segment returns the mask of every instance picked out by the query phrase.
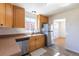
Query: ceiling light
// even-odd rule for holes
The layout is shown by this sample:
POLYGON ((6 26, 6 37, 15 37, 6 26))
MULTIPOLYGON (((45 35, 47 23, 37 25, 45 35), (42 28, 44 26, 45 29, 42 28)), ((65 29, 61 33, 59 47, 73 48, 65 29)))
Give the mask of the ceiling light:
POLYGON ((34 11, 32 11, 32 14, 38 15, 39 13, 40 12, 34 11))
POLYGON ((32 13, 36 13, 36 11, 32 11, 32 13))

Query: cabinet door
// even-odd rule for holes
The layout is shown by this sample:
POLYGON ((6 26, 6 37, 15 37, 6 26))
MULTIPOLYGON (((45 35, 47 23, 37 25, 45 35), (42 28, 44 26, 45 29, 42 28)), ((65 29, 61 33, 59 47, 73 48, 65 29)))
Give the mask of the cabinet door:
POLYGON ((39 46, 44 47, 45 45, 45 36, 43 35, 39 36, 42 37, 40 39, 41 45, 39 46))
POLYGON ((39 48, 41 48, 45 46, 45 40, 44 36, 40 35, 41 36, 37 36, 36 45, 37 50, 39 48))
POLYGON ((36 36, 36 49, 42 48, 41 47, 41 42, 40 39, 42 39, 38 37, 40 36, 36 36))
POLYGON ((48 23, 48 17, 41 15, 40 16, 40 22, 43 23, 48 23))
POLYGON ((5 4, 6 8, 6 14, 5 12, 6 18, 6 26, 8 27, 12 27, 13 25, 13 5, 12 5, 8 3, 5 4))
POLYGON ((47 24, 48 22, 48 17, 46 16, 41 15, 37 15, 37 17, 39 24, 38 22, 39 25, 38 26, 40 29, 41 30, 43 24, 47 24))
POLYGON ((36 46, 35 37, 31 37, 29 41, 29 52, 31 52, 35 50, 36 48, 35 44, 36 46))
POLYGON ((0 3, 0 27, 5 26, 5 4, 4 3, 0 3))
POLYGON ((16 6, 14 6, 14 27, 19 28, 24 28, 25 26, 25 10, 23 8, 16 6))

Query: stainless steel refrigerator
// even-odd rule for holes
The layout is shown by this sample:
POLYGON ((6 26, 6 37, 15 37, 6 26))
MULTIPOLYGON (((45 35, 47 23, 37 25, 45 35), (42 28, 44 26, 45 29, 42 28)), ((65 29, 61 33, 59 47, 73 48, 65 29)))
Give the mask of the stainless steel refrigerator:
POLYGON ((53 29, 53 25, 43 24, 42 29, 43 34, 45 34, 47 38, 46 39, 47 43, 46 41, 47 46, 50 46, 54 44, 54 36, 53 29))

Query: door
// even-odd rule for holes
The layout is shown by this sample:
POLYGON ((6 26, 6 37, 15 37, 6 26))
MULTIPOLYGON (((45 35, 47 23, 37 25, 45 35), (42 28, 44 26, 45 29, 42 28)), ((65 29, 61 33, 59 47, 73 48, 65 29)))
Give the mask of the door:
POLYGON ((50 32, 51 38, 50 42, 51 40, 51 44, 54 44, 54 40, 53 36, 54 38, 54 33, 52 32, 50 32))
POLYGON ((65 39, 64 38, 66 37, 65 24, 65 19, 57 19, 55 20, 54 21, 54 34, 55 44, 58 46, 65 46, 65 39))
POLYGON ((59 26, 58 22, 54 21, 54 39, 56 39, 59 35, 59 26))
POLYGON ((8 3, 5 4, 6 8, 6 14, 5 12, 6 16, 6 21, 5 22, 7 27, 12 27, 13 25, 13 5, 12 5, 8 3))
POLYGON ((22 41, 18 41, 17 43, 16 41, 17 46, 18 44, 21 50, 20 55, 22 55, 23 54, 22 49, 22 41))
POLYGON ((5 4, 4 3, 0 3, 0 27, 5 26, 5 4))
POLYGON ((48 35, 48 44, 46 45, 50 46, 54 44, 54 25, 53 24, 49 24, 49 28, 48 35))
POLYGON ((29 52, 31 52, 35 50, 36 48, 36 43, 34 35, 33 37, 30 37, 29 44, 29 52))
POLYGON ((25 26, 25 12, 24 8, 18 7, 19 6, 14 6, 14 27, 19 28, 24 28, 25 26))
POLYGON ((54 20, 54 38, 63 37, 67 36, 66 35, 65 24, 65 19, 56 19, 58 20, 54 20))
POLYGON ((54 45, 54 25, 52 23, 50 26, 50 34, 51 38, 50 36, 51 40, 50 39, 52 45, 53 43, 54 45))
POLYGON ((22 43, 22 53, 24 54, 28 53, 28 40, 23 40, 22 43))
POLYGON ((40 48, 41 42, 40 41, 41 37, 40 39, 39 36, 36 36, 36 41, 35 39, 36 43, 36 49, 40 48))
POLYGON ((42 48, 41 47, 42 43, 41 36, 36 36, 36 49, 42 48))
POLYGON ((41 44, 40 46, 41 48, 45 46, 45 38, 42 34, 40 37, 42 38, 40 40, 41 44))
POLYGON ((37 50, 39 48, 41 48, 45 46, 45 37, 43 35, 38 35, 40 36, 37 36, 36 42, 36 46, 37 50))

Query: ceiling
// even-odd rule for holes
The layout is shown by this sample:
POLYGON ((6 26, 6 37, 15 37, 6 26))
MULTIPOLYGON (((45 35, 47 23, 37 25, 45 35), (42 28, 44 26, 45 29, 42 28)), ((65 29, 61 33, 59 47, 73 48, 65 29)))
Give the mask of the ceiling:
POLYGON ((18 5, 25 8, 26 11, 30 13, 34 13, 31 11, 35 11, 37 12, 33 14, 40 14, 48 16, 58 13, 64 11, 77 7, 79 7, 79 4, 77 3, 19 3, 21 4, 16 4, 18 5))

